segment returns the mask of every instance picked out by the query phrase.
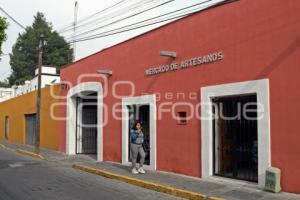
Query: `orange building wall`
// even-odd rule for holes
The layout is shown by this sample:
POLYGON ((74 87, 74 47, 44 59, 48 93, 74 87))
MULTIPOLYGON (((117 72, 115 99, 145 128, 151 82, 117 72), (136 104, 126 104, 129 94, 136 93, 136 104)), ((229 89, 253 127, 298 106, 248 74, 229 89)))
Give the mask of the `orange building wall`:
MULTIPOLYGON (((9 142, 25 144, 25 114, 30 114, 35 113, 36 107, 36 92, 32 92, 0 103, 0 140, 5 140, 5 116, 9 116, 9 133, 8 140, 9 142)), ((59 100, 51 97, 51 88, 53 92, 58 94, 60 89, 59 85, 54 86, 50 86, 42 89, 42 97, 41 120, 41 133, 40 137, 41 141, 41 147, 58 150, 59 142, 59 137, 60 125, 59 121, 52 119, 51 114, 51 105, 59 100)), ((57 116, 57 113, 60 111, 54 109, 53 113, 57 116)))

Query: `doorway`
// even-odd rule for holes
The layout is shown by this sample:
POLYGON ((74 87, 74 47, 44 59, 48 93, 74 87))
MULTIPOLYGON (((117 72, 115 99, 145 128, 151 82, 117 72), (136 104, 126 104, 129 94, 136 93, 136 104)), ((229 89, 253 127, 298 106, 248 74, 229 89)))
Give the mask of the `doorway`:
POLYGON ((244 95, 234 96, 216 97, 212 98, 213 107, 212 110, 214 115, 213 124, 213 175, 254 182, 258 182, 258 138, 257 115, 257 98, 256 94, 246 94, 244 95))
POLYGON ((26 134, 25 139, 26 137, 25 142, 27 145, 35 145, 36 139, 36 115, 35 113, 33 114, 26 114, 25 117, 25 123, 26 125, 25 136, 26 134))
POLYGON ((143 131, 145 135, 145 141, 149 146, 147 152, 145 165, 145 169, 156 170, 156 95, 144 95, 142 96, 130 97, 126 97, 122 98, 122 164, 127 165, 131 165, 130 160, 130 151, 129 144, 130 146, 129 133, 130 129, 132 129, 135 120, 140 120, 143 124, 143 131))
POLYGON ((96 142, 97 154, 97 161, 103 161, 103 128, 104 124, 103 119, 103 88, 101 82, 82 82, 73 87, 68 90, 67 98, 66 119, 66 153, 69 155, 75 155, 77 152, 76 147, 77 149, 77 129, 78 131, 77 123, 78 113, 78 109, 77 104, 78 106, 77 97, 83 98, 88 94, 97 93, 97 98, 96 96, 97 102, 97 138, 96 142))
MULTIPOLYGON (((128 133, 128 159, 131 163, 130 139, 130 132, 134 127, 136 121, 140 121, 142 124, 142 131, 144 135, 144 148, 146 155, 144 164, 146 165, 150 165, 150 153, 151 155, 150 148, 150 131, 149 127, 150 119, 149 121, 150 115, 150 109, 149 105, 129 105, 131 106, 127 106, 129 112, 128 113, 128 119, 129 117, 128 124, 128 128, 129 126, 128 133)), ((137 162, 139 162, 139 157, 138 155, 137 162)))
POLYGON ((200 88, 201 98, 201 167, 201 174, 203 178, 209 178, 215 175, 213 167, 214 163, 214 142, 213 135, 214 129, 212 116, 213 110, 212 101, 214 98, 227 97, 231 97, 251 94, 255 94, 257 98, 257 114, 258 118, 257 123, 258 161, 258 184, 262 189, 265 185, 266 170, 271 166, 270 132, 270 106, 269 83, 269 79, 263 79, 259 80, 255 80, 240 82, 229 83, 217 85, 206 86, 200 88))
POLYGON ((77 103, 76 108, 76 143, 76 153, 79 154, 96 154, 97 152, 97 128, 98 124, 97 113, 97 93, 94 93, 83 96, 77 97, 76 99, 77 103))
POLYGON ((9 128, 10 124, 9 123, 9 116, 5 116, 5 128, 4 132, 5 138, 7 141, 9 138, 9 130, 10 132, 9 128))

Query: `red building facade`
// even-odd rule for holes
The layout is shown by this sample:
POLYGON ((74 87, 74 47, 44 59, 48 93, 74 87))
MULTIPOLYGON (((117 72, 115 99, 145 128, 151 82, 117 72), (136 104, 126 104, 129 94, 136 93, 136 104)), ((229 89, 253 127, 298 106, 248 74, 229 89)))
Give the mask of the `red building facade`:
MULTIPOLYGON (((145 130, 148 134, 150 146, 148 164, 150 169, 173 172, 198 177, 220 176, 256 182, 260 186, 264 186, 265 170, 271 166, 281 168, 283 191, 300 192, 298 180, 300 174, 299 143, 300 139, 298 118, 300 95, 299 89, 300 27, 300 2, 296 0, 267 0, 261 1, 241 0, 208 9, 164 26, 99 52, 65 67, 61 71, 61 79, 67 83, 63 90, 62 114, 67 120, 62 120, 63 126, 61 133, 60 149, 70 154, 87 153, 84 142, 78 145, 78 130, 75 122, 78 118, 78 112, 86 112, 97 116, 98 127, 94 147, 99 161, 111 161, 128 164, 130 160, 128 149, 128 131, 133 121, 126 118, 138 109, 140 114, 133 114, 138 119, 146 122, 145 130), (221 109, 228 115, 235 112, 235 105, 242 105, 253 102, 257 104, 255 108, 258 118, 252 122, 243 118, 238 121, 216 120, 209 118, 209 114, 221 109), (96 107, 77 108, 78 100, 89 96, 96 96, 96 107), (158 55, 163 49, 177 53, 176 58, 158 55), (246 168, 249 163, 254 171, 246 168), (210 104, 215 103, 215 108, 210 104)), ((79 100, 83 102, 90 100, 79 100)))

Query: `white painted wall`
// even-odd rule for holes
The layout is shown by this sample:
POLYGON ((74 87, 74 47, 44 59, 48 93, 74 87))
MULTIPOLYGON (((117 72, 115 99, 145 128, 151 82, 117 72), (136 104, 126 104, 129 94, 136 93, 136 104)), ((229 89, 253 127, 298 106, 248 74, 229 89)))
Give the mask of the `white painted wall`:
MULTIPOLYGON (((41 73, 44 74, 55 74, 53 75, 57 74, 56 71, 56 67, 52 67, 42 66, 42 68, 41 73)), ((35 70, 35 75, 39 74, 38 73, 38 69, 35 70)))
MULTIPOLYGON (((43 88, 47 85, 52 85, 60 82, 60 76, 56 74, 56 68, 54 67, 44 67, 43 65, 42 69, 41 82, 41 87, 43 88)), ((14 91, 14 95, 12 96, 19 96, 35 90, 37 89, 38 83, 38 76, 34 77, 34 78, 23 85, 19 86, 13 86, 14 91)), ((37 71, 37 69, 35 72, 37 76, 37 71)))
POLYGON ((2 102, 9 99, 13 97, 14 93, 13 94, 13 89, 11 88, 0 88, 0 102, 2 102))

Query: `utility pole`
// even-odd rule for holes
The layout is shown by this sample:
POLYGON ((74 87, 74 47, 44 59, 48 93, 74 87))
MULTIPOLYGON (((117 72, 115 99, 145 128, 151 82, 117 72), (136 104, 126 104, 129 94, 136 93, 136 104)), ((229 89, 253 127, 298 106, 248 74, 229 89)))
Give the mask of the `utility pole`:
POLYGON ((36 102, 36 135, 35 148, 35 152, 39 154, 40 152, 40 122, 41 104, 41 83, 42 65, 42 60, 44 39, 44 35, 42 33, 40 36, 39 46, 38 49, 39 49, 38 62, 38 84, 36 102))
POLYGON ((76 41, 75 43, 76 37, 77 22, 78 8, 78 1, 76 0, 75 3, 74 11, 74 15, 73 30, 73 62, 75 61, 76 55, 76 41))

